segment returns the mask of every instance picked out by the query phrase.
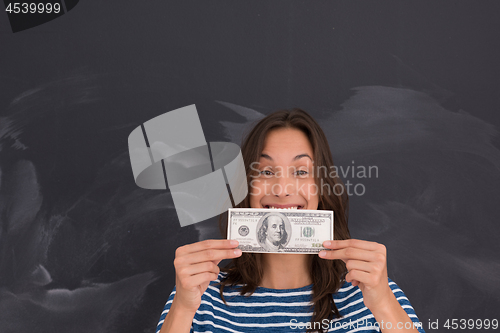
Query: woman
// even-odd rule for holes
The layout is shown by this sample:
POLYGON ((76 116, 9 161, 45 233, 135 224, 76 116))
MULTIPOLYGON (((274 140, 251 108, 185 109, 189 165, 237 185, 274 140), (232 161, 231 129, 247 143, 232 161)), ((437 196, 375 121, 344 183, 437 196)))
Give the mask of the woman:
MULTIPOLYGON (((383 332, 424 332, 411 323, 419 323, 414 311, 401 289, 387 277, 385 246, 373 242, 351 239, 347 226, 348 196, 340 179, 331 175, 333 163, 327 139, 317 122, 302 109, 277 111, 258 122, 243 142, 242 148, 250 194, 237 207, 334 210, 334 240, 322 243, 327 250, 317 254, 243 253, 237 248, 238 242, 229 240, 209 240, 183 246, 177 249, 174 264, 176 272, 176 287, 167 301, 158 326, 159 332, 255 332, 265 330, 274 332, 323 331, 354 331, 363 327, 363 331, 378 331, 377 324, 383 332), (232 259, 231 264, 222 273, 217 265, 224 259, 232 259)), ((226 229, 228 225, 222 225, 223 235, 226 229)))

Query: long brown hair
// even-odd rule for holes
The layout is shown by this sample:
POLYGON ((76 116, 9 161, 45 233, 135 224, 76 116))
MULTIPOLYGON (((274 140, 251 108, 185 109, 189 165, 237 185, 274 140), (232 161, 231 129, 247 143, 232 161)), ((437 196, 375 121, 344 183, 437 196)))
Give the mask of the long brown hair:
MULTIPOLYGON (((265 138, 270 131, 280 128, 292 128, 300 130, 306 134, 312 146, 314 163, 312 167, 325 172, 315 172, 315 182, 319 189, 319 197, 318 210, 334 210, 334 239, 341 240, 350 238, 348 227, 348 196, 341 180, 336 176, 330 177, 334 166, 327 138, 318 123, 306 112, 300 109, 282 110, 273 113, 260 120, 246 136, 241 147, 249 186, 247 197, 235 207, 242 208, 250 208, 250 178, 257 172, 251 166, 253 162, 259 161, 264 145, 265 138)), ((336 292, 345 281, 346 267, 344 262, 340 260, 325 260, 311 254, 309 262, 310 270, 313 283, 313 299, 314 313, 312 319, 312 328, 320 326, 324 319, 330 320, 340 315, 331 294, 336 292), (314 326, 314 322, 320 323, 314 326)), ((261 282, 263 275, 262 255, 258 253, 243 253, 240 257, 233 259, 227 267, 221 269, 228 274, 220 283, 220 294, 224 303, 223 290, 225 286, 243 285, 240 291, 241 295, 252 294, 261 282)), ((227 212, 220 217, 219 226, 224 238, 227 234, 227 212)), ((307 331, 316 331, 314 328, 307 331)))

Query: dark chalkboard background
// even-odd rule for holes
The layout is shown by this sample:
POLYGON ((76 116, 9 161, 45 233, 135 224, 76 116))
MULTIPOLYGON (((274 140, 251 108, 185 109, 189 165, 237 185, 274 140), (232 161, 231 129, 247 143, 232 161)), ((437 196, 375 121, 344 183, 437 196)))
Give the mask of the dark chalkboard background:
POLYGON ((216 218, 180 229, 169 191, 144 190, 135 186, 128 156, 127 136, 135 127, 159 114, 196 103, 207 141, 241 142, 242 133, 253 121, 279 108, 302 107, 318 119, 328 136, 335 162, 340 166, 378 166, 378 177, 364 178, 348 175, 343 180, 363 184, 365 195, 351 195, 350 227, 353 237, 385 243, 388 249, 389 276, 403 288, 427 330, 428 321, 439 320, 440 332, 446 319, 500 319, 500 246, 498 240, 500 217, 500 113, 500 4, 496 1, 180 1, 81 1, 71 12, 43 25, 13 34, 5 14, 0 17, 0 332, 153 332, 164 304, 174 285, 173 256, 177 246, 206 238, 219 237, 216 218))

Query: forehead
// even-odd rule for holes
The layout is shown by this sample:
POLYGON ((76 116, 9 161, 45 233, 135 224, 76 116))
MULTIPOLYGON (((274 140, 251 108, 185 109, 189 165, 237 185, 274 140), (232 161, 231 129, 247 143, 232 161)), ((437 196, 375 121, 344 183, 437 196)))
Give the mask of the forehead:
POLYGON ((273 159, 277 158, 290 159, 296 156, 296 155, 305 153, 310 155, 312 158, 312 146, 306 134, 300 130, 293 128, 280 128, 272 130, 267 134, 265 139, 262 153, 270 155, 273 159))

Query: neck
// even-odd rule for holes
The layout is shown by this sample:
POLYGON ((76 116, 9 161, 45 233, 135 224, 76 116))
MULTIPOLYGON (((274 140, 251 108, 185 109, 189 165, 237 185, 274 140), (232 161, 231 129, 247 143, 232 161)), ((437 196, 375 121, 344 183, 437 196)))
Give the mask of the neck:
POLYGON ((312 283, 310 272, 309 261, 310 259, 308 254, 285 254, 265 253, 262 257, 262 261, 264 274, 261 281, 260 286, 265 288, 276 289, 294 289, 306 286, 312 283))

